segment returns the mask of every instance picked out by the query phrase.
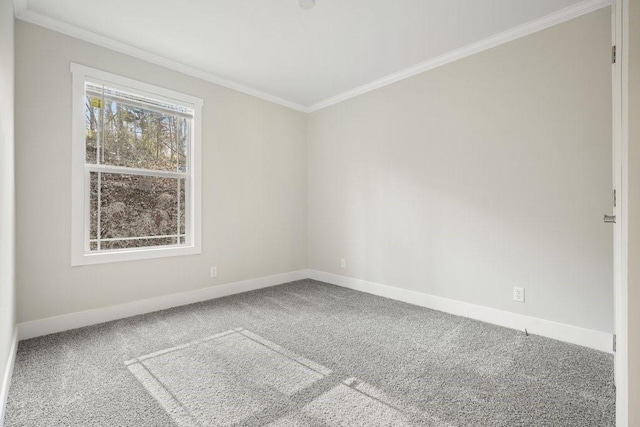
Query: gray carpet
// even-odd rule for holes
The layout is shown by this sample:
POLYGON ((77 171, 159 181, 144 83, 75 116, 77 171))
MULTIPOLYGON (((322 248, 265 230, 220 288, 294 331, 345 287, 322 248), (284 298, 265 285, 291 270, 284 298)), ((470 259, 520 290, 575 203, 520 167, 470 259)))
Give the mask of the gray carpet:
POLYGON ((307 280, 20 342, 8 403, 6 426, 475 426, 614 426, 613 356, 604 353, 471 320, 314 281, 307 280))

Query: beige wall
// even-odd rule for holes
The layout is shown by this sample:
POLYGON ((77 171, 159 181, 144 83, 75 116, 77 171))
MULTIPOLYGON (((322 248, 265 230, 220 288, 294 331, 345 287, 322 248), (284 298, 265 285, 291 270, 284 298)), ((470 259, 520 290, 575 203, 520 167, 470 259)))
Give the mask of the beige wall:
POLYGON ((54 32, 19 21, 16 25, 16 117, 17 245, 18 317, 21 322, 236 281, 298 270, 306 267, 306 118, 305 114, 221 87, 54 32), (70 267, 71 178, 71 77, 69 65, 72 61, 203 98, 203 250, 201 255, 78 267, 70 267), (209 279, 209 266, 218 266, 218 279, 209 279))
POLYGON ((612 228, 602 223, 602 214, 612 210, 611 129, 610 12, 608 8, 355 98, 309 115, 308 155, 309 169, 309 268, 436 295, 609 333, 613 332, 612 228), (512 301, 512 286, 526 287, 526 304, 512 301), (347 258, 347 269, 340 269, 341 257, 347 258))
POLYGON ((629 426, 633 427, 640 426, 640 279, 640 1, 630 0, 629 5, 629 93, 629 254, 628 262, 629 270, 629 289, 628 306, 629 320, 629 391, 630 413, 629 426))
MULTIPOLYGON (((0 386, 1 386, 8 358, 15 326, 14 236, 14 211, 15 207, 14 198, 14 23, 13 2, 9 0, 0 0, 0 386)), ((0 418, 2 415, 2 406, 4 402, 0 401, 0 418)))

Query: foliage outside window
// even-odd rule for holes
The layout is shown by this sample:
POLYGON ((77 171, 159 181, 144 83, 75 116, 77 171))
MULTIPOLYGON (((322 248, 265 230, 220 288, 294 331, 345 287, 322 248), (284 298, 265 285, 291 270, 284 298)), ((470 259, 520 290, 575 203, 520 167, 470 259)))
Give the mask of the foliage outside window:
POLYGON ((72 68, 74 79, 74 176, 74 250, 72 257, 73 265, 194 253, 199 253, 199 170, 199 125, 201 101, 192 97, 74 64, 72 68), (80 220, 82 224, 82 243, 80 240, 80 220), (82 204, 78 201, 82 187, 82 204))

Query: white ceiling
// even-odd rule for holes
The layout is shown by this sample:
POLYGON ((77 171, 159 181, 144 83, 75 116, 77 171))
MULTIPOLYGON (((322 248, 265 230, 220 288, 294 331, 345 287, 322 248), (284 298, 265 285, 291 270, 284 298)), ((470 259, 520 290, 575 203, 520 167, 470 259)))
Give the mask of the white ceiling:
POLYGON ((574 16, 608 4, 605 0, 316 0, 316 8, 302 10, 295 0, 16 0, 17 17, 94 41, 112 40, 179 63, 193 71, 250 93, 307 111, 345 93, 405 70, 512 29, 516 29, 544 17, 551 23, 572 17, 567 11, 572 10, 574 16))

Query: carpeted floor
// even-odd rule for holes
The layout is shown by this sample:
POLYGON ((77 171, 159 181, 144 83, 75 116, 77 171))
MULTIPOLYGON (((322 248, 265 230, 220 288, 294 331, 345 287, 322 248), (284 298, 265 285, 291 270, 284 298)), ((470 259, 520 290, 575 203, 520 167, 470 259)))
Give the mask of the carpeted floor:
POLYGON ((609 354, 511 330, 309 280, 305 280, 271 288, 20 342, 7 408, 6 426, 401 426, 614 426, 613 359, 609 354))

